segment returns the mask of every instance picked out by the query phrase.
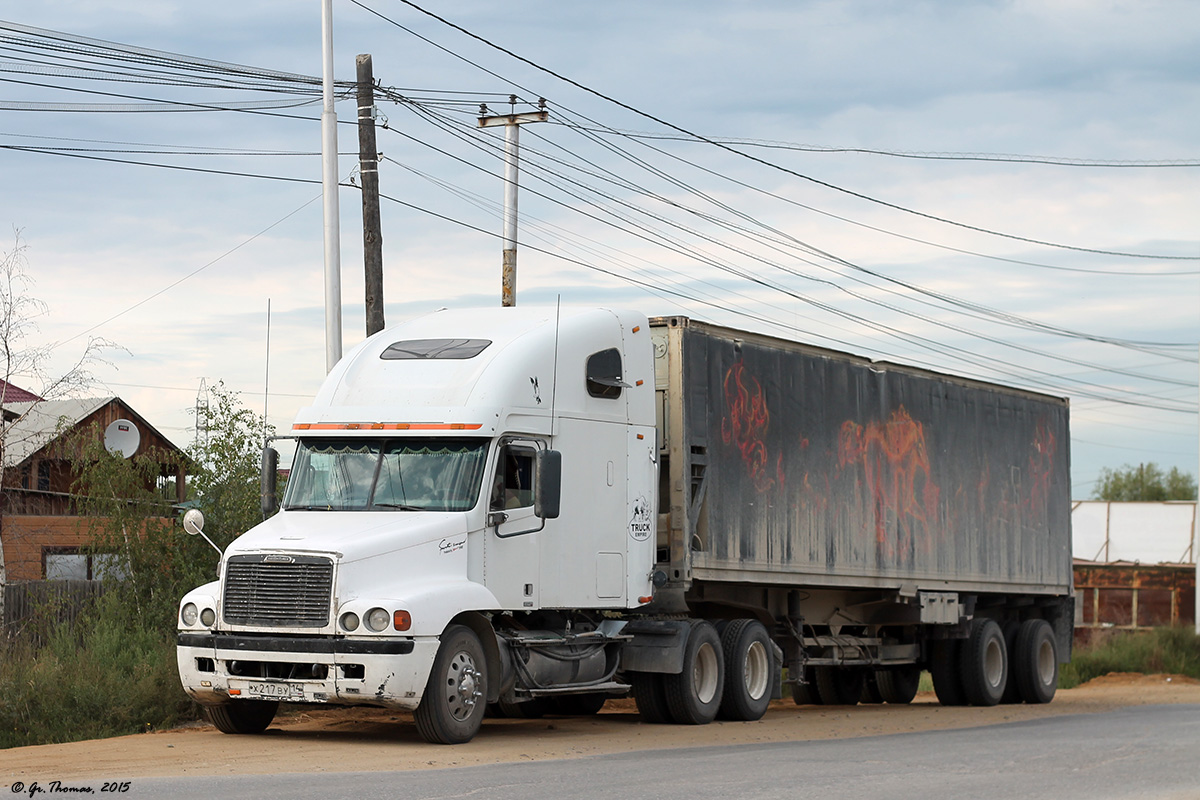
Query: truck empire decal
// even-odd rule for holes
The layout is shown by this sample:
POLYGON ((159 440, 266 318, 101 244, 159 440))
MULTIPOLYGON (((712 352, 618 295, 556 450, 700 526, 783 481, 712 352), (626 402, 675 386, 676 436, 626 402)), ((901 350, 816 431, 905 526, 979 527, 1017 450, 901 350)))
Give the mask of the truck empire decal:
POLYGON ((629 525, 630 537, 637 541, 645 541, 650 537, 652 530, 649 503, 643 494, 635 500, 629 525))

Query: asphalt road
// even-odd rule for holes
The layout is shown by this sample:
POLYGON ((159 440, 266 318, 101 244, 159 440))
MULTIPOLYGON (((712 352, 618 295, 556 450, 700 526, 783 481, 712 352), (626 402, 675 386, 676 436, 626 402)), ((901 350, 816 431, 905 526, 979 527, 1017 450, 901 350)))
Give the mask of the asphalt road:
MULTIPOLYGON (((482 798, 489 800, 610 800, 645 797, 660 800, 715 798, 820 798, 824 800, 1041 800, 1124 800, 1128 798, 1198 800, 1200 792, 1200 704, 1126 708, 1106 714, 1068 716, 960 730, 904 734, 855 739, 652 751, 577 759, 436 770, 201 778, 142 778, 131 781, 125 797, 215 798, 355 798, 359 800, 482 798)), ((61 796, 64 789, 89 787, 102 796, 102 782, 65 781, 59 792, 44 784, 32 795, 33 786, 9 786, 10 796, 61 796)))

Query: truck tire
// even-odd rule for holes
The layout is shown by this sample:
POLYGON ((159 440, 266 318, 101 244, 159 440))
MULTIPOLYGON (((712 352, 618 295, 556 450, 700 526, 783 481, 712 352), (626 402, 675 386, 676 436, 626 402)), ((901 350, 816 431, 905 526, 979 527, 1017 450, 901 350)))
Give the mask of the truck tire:
POLYGON ((1022 702, 1018 686, 1018 681, 1016 677, 1016 644, 1017 634, 1020 628, 1020 623, 1010 620, 1002 625, 1009 661, 1009 677, 1003 694, 1000 701, 1001 704, 1014 704, 1022 702))
POLYGON ((255 734, 263 732, 273 720, 279 705, 279 701, 255 700, 238 700, 221 705, 203 706, 204 715, 217 729, 226 734, 255 734))
POLYGON ((664 676, 658 673, 629 673, 628 676, 641 720, 653 724, 662 724, 674 722, 667 705, 663 680, 664 676))
POLYGON ((820 666, 814 668, 818 695, 823 705, 856 705, 862 696, 865 671, 858 667, 842 667, 820 666))
POLYGON ((960 641, 955 639, 945 639, 932 642, 929 666, 935 693, 940 703, 945 706, 960 706, 966 704, 966 697, 963 689, 959 672, 959 659, 960 641))
POLYGON ((1020 698, 1027 703, 1049 703, 1053 698, 1057 690, 1058 672, 1057 643, 1052 628, 1045 620, 1034 619, 1023 622, 1017 634, 1015 670, 1020 698))
POLYGON ((724 685, 724 667, 721 643, 714 627, 706 621, 696 621, 691 627, 685 647, 683 669, 680 674, 664 674, 663 679, 667 706, 675 723, 696 725, 706 724, 715 719, 722 698, 724 685))
POLYGON ((414 714, 418 733, 426 742, 438 744, 458 744, 470 741, 480 729, 486 706, 487 686, 486 662, 483 648, 477 636, 470 628, 460 625, 449 625, 443 633, 423 697, 414 714))
POLYGON ((772 643, 766 628, 755 619, 738 619, 727 624, 721 637, 725 677, 725 683, 718 714, 722 719, 752 721, 760 719, 766 711, 771 699, 773 685, 776 680, 772 643))
POLYGON ((821 702, 816 689, 815 680, 815 676, 811 667, 804 669, 804 677, 805 683, 795 683, 791 684, 793 702, 797 705, 819 705, 821 702))
POLYGON ((977 618, 971 621, 968 638, 960 646, 960 674, 964 693, 970 705, 983 706, 993 706, 999 703, 1009 678, 1007 649, 1002 631, 993 619, 977 618))
POLYGON ((913 664, 883 668, 875 671, 875 681, 882 699, 889 704, 910 704, 918 691, 921 671, 918 665, 913 664))

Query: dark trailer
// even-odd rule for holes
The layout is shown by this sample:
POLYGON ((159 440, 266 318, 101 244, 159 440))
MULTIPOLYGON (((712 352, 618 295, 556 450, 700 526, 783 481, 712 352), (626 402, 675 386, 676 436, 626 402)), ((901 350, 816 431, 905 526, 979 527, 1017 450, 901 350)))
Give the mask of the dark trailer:
POLYGON ((653 319, 661 469, 658 568, 666 579, 659 603, 732 616, 756 608, 764 621, 791 628, 798 645, 788 657, 790 665, 876 666, 907 660, 932 669, 937 658, 960 660, 954 647, 936 642, 970 640, 974 619, 992 620, 1014 651, 1022 626, 1052 629, 1059 661, 1069 660, 1073 617, 1070 506, 1068 406, 1067 400, 673 317, 653 319))

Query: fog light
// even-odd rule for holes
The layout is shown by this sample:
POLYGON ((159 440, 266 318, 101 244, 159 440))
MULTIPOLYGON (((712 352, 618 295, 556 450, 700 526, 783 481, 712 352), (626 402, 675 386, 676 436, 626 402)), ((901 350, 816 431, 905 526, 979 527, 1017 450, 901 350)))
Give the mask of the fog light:
POLYGON ((210 628, 215 622, 215 613, 212 609, 206 608, 200 613, 200 620, 203 625, 210 628))
POLYGON ((189 602, 182 607, 181 614, 181 620, 185 626, 190 627, 196 623, 198 616, 198 610, 196 605, 189 602))
POLYGON ((386 629, 391 622, 391 615, 385 610, 381 608, 374 608, 369 611, 365 619, 366 626, 371 630, 376 632, 380 632, 386 629))
POLYGON ((348 632, 354 632, 359 626, 359 619, 358 615, 352 612, 346 612, 341 616, 340 621, 341 627, 348 632))

